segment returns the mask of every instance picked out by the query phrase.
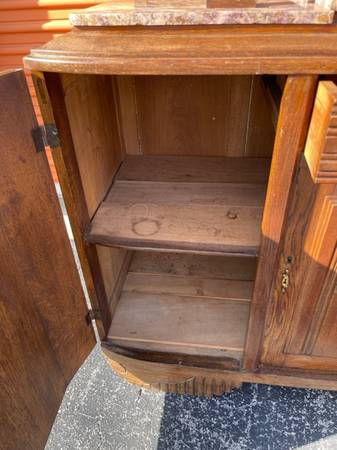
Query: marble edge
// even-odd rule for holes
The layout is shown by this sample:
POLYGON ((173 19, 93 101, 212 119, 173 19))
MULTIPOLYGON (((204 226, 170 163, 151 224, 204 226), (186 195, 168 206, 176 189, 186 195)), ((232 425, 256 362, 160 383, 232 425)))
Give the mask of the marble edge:
POLYGON ((168 25, 172 26, 187 25, 213 25, 236 24, 332 24, 335 11, 327 8, 320 8, 304 9, 296 8, 292 9, 260 8, 232 8, 230 9, 220 9, 209 11, 202 10, 184 11, 171 10, 161 11, 143 11, 139 12, 135 11, 119 11, 79 12, 70 14, 69 18, 72 25, 77 27, 92 26, 112 27, 117 26, 163 26, 168 25))

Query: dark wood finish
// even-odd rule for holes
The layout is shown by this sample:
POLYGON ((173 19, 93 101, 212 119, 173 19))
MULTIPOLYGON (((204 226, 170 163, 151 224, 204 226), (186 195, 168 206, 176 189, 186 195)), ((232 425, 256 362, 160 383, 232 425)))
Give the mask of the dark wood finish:
POLYGON ((252 303, 246 345, 246 352, 244 364, 246 369, 255 370, 257 366, 263 338, 263 331, 267 305, 270 298, 272 284, 274 277, 274 272, 277 268, 277 257, 280 246, 282 232, 285 222, 290 191, 300 153, 303 150, 315 93, 317 78, 313 76, 289 76, 286 83, 282 99, 269 180, 262 222, 262 234, 259 260, 252 303))
POLYGON ((337 87, 332 81, 322 81, 319 85, 316 97, 314 109, 305 150, 305 154, 313 179, 318 183, 336 183, 337 179, 337 87))
POLYGON ((30 132, 37 124, 23 71, 14 71, 0 75, 0 95, 1 99, 0 118, 0 160, 2 173, 0 183, 0 218, 1 222, 0 247, 1 272, 0 277, 0 347, 1 359, 0 380, 1 384, 0 397, 1 410, 0 421, 0 433, 1 447, 5 449, 39 449, 44 447, 67 385, 96 343, 91 323, 86 322, 87 308, 78 274, 50 173, 45 152, 37 153, 30 132))
MULTIPOLYGON (((240 370, 240 362, 239 358, 231 357, 227 355, 215 356, 209 354, 205 355, 191 354, 187 354, 180 352, 175 353, 171 348, 167 348, 166 351, 162 348, 158 350, 158 346, 153 348, 149 345, 144 348, 134 348, 130 342, 127 346, 122 340, 119 345, 115 343, 116 341, 108 340, 102 342, 103 352, 108 351, 123 356, 144 361, 167 364, 177 364, 187 367, 193 367, 204 368, 214 370, 240 370)), ((117 368, 117 373, 119 372, 117 368)))
POLYGON ((337 28, 333 25, 268 25, 230 26, 169 27, 142 27, 106 29, 75 30, 52 41, 41 48, 32 49, 30 56, 25 58, 25 67, 32 70, 129 75, 186 74, 207 75, 236 74, 240 75, 249 74, 332 74, 337 72, 337 28))
MULTIPOLYGON (((152 181, 149 173, 147 181, 128 181, 118 176, 109 193, 100 206, 87 233, 87 239, 93 243, 129 248, 164 249, 187 251, 243 254, 256 255, 259 249, 260 237, 260 226, 266 186, 260 183, 247 183, 238 172, 238 182, 232 183, 234 173, 231 167, 232 158, 228 158, 220 165, 226 165, 227 169, 221 176, 223 183, 198 182, 201 167, 212 169, 212 164, 204 163, 199 157, 196 161, 191 160, 192 171, 186 175, 180 169, 181 181, 174 182, 152 181), (188 176, 189 182, 182 181, 188 176)), ((252 174, 247 179, 254 179, 257 172, 254 168, 259 160, 251 162, 252 174)), ((164 172, 166 158, 160 160, 162 166, 159 172, 164 172)), ((140 178, 144 177, 144 164, 140 164, 140 178)), ((201 178, 213 178, 211 170, 201 178)), ((137 178, 137 169, 133 166, 134 178, 137 178)), ((246 170, 250 160, 243 163, 246 170)), ((127 167, 122 173, 128 173, 127 167)), ((174 166, 177 161, 171 160, 174 166)))

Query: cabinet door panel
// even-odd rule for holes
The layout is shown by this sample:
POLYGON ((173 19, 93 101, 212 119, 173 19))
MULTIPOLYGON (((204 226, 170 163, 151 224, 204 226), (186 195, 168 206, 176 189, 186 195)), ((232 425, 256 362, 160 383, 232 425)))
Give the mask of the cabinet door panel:
POLYGON ((332 371, 337 371, 337 292, 337 175, 334 170, 337 159, 337 130, 336 126, 337 110, 337 88, 332 82, 321 82, 318 89, 303 160, 299 169, 293 185, 292 194, 279 262, 279 270, 274 281, 272 298, 268 311, 261 364, 275 366, 332 371))
POLYGON ((0 260, 1 264, 0 277, 0 410, 0 447, 6 449, 39 449, 44 447, 67 385, 95 344, 93 329, 86 319, 88 312, 75 263, 66 231, 45 153, 36 151, 31 132, 37 125, 23 70, 0 73, 0 163, 1 167, 0 188, 0 260))

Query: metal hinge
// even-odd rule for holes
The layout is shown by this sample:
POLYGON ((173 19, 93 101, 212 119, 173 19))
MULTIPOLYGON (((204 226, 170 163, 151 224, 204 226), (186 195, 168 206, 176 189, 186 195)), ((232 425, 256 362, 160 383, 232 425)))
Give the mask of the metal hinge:
POLYGON ((101 314, 100 310, 96 309, 90 309, 87 314, 86 316, 86 320, 89 325, 93 320, 101 320, 101 314))
POLYGON ((43 126, 38 126, 34 128, 31 132, 37 152, 43 151, 48 146, 52 148, 56 148, 60 146, 59 136, 58 135, 58 131, 55 124, 47 124, 43 126))

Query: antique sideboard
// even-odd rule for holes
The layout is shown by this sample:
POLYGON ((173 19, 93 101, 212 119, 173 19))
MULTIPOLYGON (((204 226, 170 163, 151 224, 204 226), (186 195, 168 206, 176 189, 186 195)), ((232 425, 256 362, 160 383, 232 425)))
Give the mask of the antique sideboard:
POLYGON ((26 68, 31 70, 45 126, 37 125, 22 70, 0 74, 1 213, 1 378, 6 386, 1 394, 7 437, 12 439, 10 448, 41 448, 46 440, 67 385, 95 344, 94 321, 105 356, 116 372, 137 385, 183 394, 212 395, 227 392, 247 382, 337 390, 337 44, 333 5, 294 3, 257 4, 249 0, 212 0, 202 9, 200 0, 193 0, 183 7, 173 1, 169 9, 156 1, 139 1, 135 8, 120 2, 73 14, 74 30, 32 51, 25 59, 26 68), (79 258, 90 306, 86 302, 46 159, 45 146, 51 147, 79 258))

